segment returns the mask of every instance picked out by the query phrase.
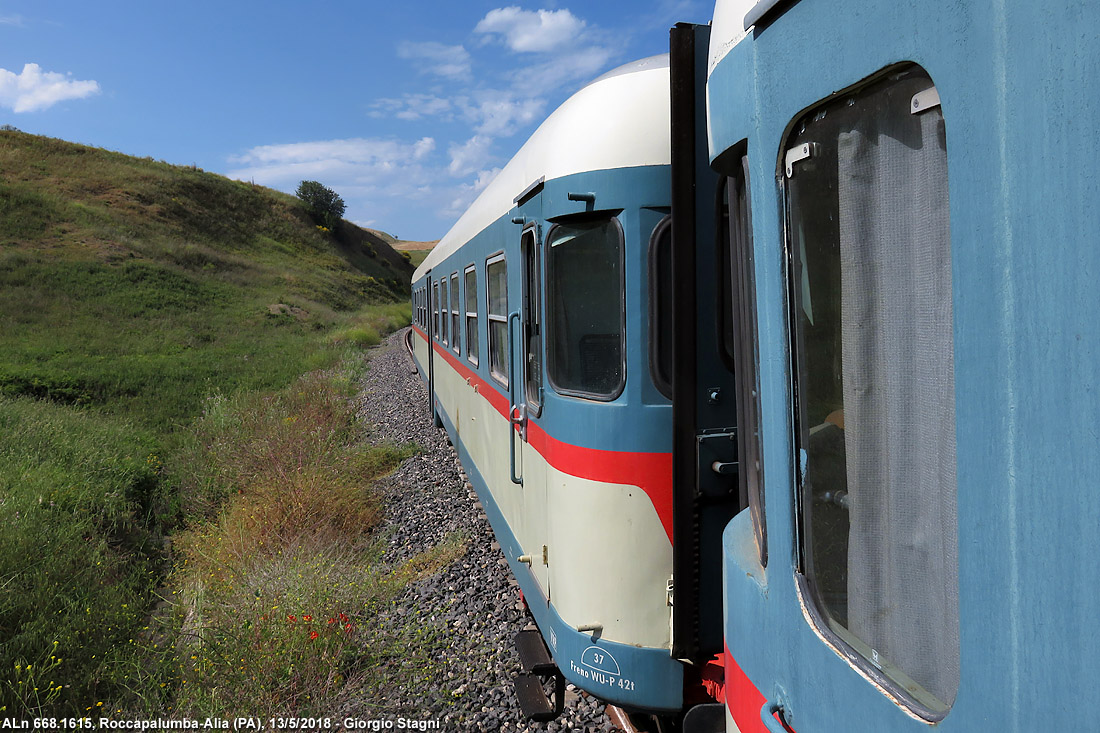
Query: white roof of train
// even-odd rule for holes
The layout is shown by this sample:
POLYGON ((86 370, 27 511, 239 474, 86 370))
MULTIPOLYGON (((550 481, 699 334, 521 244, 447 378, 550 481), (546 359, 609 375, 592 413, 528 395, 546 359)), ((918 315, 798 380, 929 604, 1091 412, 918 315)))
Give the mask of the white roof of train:
POLYGON ((415 272, 414 280, 513 208, 515 197, 541 177, 548 181, 581 172, 653 165, 666 165, 670 163, 669 68, 666 54, 627 64, 598 78, 572 96, 550 115, 441 240, 415 272))
POLYGON ((759 0, 717 0, 713 16, 708 59, 708 76, 729 51, 748 35, 748 31, 744 27, 744 19, 759 0))

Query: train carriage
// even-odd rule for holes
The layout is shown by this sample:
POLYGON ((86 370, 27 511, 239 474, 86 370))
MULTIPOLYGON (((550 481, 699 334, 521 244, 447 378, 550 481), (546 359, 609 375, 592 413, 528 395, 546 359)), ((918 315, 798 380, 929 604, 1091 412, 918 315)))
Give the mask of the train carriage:
POLYGON ((669 206, 668 58, 656 57, 625 66, 589 84, 551 115, 436 247, 414 275, 413 288, 418 307, 414 355, 430 389, 432 414, 443 424, 459 454, 558 668, 566 679, 609 700, 630 706, 672 711, 682 708, 682 666, 669 656, 669 580, 672 574, 670 404, 652 377, 648 301, 650 252, 667 229, 669 206))
MULTIPOLYGON (((1100 586, 1092 558, 1100 549, 1100 505, 1091 499, 1100 413, 1096 274, 1100 272, 1100 168, 1090 139, 1100 117, 1100 6, 1089 2, 853 0, 718 0, 710 26, 681 25, 672 30, 670 54, 623 67, 579 91, 542 125, 414 274, 415 359, 429 387, 431 412, 452 438, 547 644, 521 638, 526 665, 630 709, 661 713, 664 727, 685 732, 1091 729, 1100 646, 1100 586)), ((539 689, 527 701, 545 719, 555 712, 539 689)))

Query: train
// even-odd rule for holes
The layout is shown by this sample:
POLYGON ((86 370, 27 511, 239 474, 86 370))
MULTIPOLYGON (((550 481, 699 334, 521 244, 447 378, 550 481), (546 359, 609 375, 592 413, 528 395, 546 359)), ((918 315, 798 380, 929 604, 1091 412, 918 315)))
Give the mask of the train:
POLYGON ((536 721, 559 714, 566 681, 624 710, 650 714, 659 730, 798 733, 1093 729, 1100 667, 1100 507, 1093 484, 1100 473, 1100 153, 1090 141, 1100 125, 1100 5, 1084 0, 1031 3, 1018 0, 717 0, 710 24, 677 24, 667 54, 619 67, 582 88, 548 117, 412 275, 414 361, 428 388, 430 417, 446 430, 478 495, 538 629, 517 634, 523 672, 515 679, 521 706, 536 721))

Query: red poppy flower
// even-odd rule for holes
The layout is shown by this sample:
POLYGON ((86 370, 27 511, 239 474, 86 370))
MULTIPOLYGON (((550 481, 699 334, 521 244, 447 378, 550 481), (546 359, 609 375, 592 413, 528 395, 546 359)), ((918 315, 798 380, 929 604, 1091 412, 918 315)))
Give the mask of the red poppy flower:
POLYGON ((346 623, 347 621, 348 623, 349 619, 345 614, 341 613, 339 615, 340 620, 346 623))
POLYGON ((296 617, 293 615, 288 615, 287 618, 288 622, 293 623, 297 621, 296 617))
POLYGON ((317 631, 312 631, 309 636, 310 639, 313 640, 317 639, 319 635, 317 631))
POLYGON ((329 626, 330 625, 333 625, 336 621, 336 619, 334 618, 329 618, 327 622, 329 626))
POLYGON ((346 624, 344 628, 346 632, 350 632, 352 629, 352 624, 348 623, 349 624, 346 624))
POLYGON ((306 614, 302 616, 302 620, 305 622, 312 622, 313 619, 311 615, 306 614))

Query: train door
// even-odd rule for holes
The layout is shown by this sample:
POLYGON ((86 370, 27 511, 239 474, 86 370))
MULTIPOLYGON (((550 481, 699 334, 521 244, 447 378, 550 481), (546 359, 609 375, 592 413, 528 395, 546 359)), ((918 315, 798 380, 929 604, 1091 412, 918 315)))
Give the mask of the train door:
POLYGON ((522 266, 522 281, 519 332, 519 346, 522 365, 520 372, 524 417, 519 434, 526 521, 530 546, 524 549, 532 556, 531 569, 549 599, 551 593, 548 572, 549 555, 548 551, 547 468, 545 461, 532 446, 530 440, 533 431, 537 431, 542 411, 543 396, 541 231, 537 221, 526 224, 521 234, 520 247, 522 266))
POLYGON ((543 404, 542 287, 542 235, 541 226, 544 180, 540 177, 514 199, 519 214, 512 221, 522 227, 519 234, 519 288, 510 291, 519 293, 519 303, 510 303, 509 330, 512 346, 512 359, 517 368, 512 369, 510 420, 514 427, 511 437, 512 444, 513 482, 520 485, 522 494, 521 542, 525 559, 548 601, 550 597, 547 499, 548 467, 545 460, 531 444, 533 434, 538 433, 543 404))
POLYGON ((722 195, 716 175, 709 168, 703 109, 709 27, 681 23, 672 30, 670 64, 672 83, 672 245, 671 249, 673 342, 672 352, 674 524, 672 653, 675 657, 702 663, 722 652, 721 542, 723 528, 745 503, 739 484, 737 412, 738 402, 734 369, 722 334, 729 329, 721 307, 729 286, 723 280, 716 240, 723 223, 715 218, 715 202, 722 195))
POLYGON ((434 360, 434 340, 439 330, 439 301, 438 282, 433 278, 431 269, 427 272, 426 285, 427 309, 429 320, 427 331, 427 363, 429 412, 434 425, 439 426, 439 419, 437 415, 435 387, 434 360))

